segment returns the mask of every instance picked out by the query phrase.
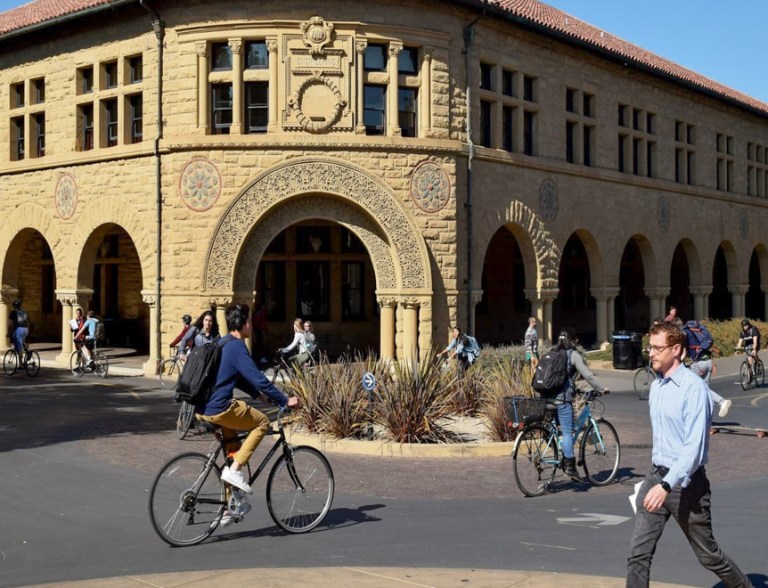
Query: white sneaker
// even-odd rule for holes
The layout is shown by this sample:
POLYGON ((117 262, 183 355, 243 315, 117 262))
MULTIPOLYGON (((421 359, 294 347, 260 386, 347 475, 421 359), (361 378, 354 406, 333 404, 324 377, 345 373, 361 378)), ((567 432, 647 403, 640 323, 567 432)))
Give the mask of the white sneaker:
POLYGON ((235 523, 241 522, 246 514, 250 513, 251 506, 244 497, 236 514, 234 514, 229 510, 225 511, 220 522, 220 527, 227 527, 235 523))
POLYGON ((226 511, 223 515, 219 524, 219 526, 223 528, 232 525, 235 521, 234 517, 232 515, 229 511, 226 511))
POLYGON ((225 482, 241 490, 247 494, 252 494, 253 491, 249 484, 245 481, 242 471, 233 471, 227 465, 222 471, 221 479, 225 482))
POLYGON ((732 404, 732 401, 729 399, 725 399, 721 404, 720 402, 719 414, 718 412, 719 417, 726 417, 732 404))

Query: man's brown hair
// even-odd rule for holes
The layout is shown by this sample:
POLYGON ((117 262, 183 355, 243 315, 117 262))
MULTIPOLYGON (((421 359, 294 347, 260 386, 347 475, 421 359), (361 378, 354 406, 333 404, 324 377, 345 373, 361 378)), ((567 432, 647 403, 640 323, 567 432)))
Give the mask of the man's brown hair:
POLYGON ((649 331, 649 335, 651 336, 663 333, 665 336, 665 341, 667 345, 674 345, 678 344, 685 348, 688 339, 681 329, 672 323, 666 321, 659 324, 654 324, 649 331))

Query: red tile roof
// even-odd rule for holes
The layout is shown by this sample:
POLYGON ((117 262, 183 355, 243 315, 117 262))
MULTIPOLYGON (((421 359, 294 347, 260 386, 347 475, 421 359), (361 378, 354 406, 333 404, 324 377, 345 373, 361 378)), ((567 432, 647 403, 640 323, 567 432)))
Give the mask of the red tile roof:
MULTIPOLYGON (((519 21, 526 22, 538 28, 553 31, 579 43, 681 83, 687 84, 727 101, 735 103, 763 114, 768 114, 768 105, 743 93, 728 87, 652 53, 537 0, 488 0, 493 13, 519 21)), ((29 3, 0 14, 0 40, 4 35, 30 27, 100 6, 112 4, 115 0, 34 0, 29 3)), ((481 0, 470 0, 465 3, 478 7, 482 5, 481 0)))

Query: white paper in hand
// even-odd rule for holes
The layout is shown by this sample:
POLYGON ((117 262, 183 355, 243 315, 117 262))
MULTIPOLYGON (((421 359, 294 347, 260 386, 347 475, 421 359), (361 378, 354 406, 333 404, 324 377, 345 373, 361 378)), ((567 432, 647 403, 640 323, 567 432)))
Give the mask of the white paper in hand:
POLYGON ((634 513, 636 514, 637 510, 636 502, 639 491, 643 483, 641 480, 634 485, 634 493, 628 497, 629 500, 634 513))

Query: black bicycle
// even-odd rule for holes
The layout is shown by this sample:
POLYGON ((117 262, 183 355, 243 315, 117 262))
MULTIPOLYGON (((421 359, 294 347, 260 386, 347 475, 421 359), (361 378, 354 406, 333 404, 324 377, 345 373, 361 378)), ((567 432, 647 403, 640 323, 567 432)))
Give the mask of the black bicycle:
MULTIPOLYGON (((173 546, 186 546, 198 544, 211 535, 219 525, 225 515, 238 523, 250 509, 247 497, 243 492, 221 480, 221 469, 233 461, 227 454, 220 427, 214 427, 215 439, 207 455, 199 453, 186 453, 176 456, 164 465, 154 480, 149 499, 149 515, 153 527, 162 540, 173 546)), ((280 454, 270 471, 266 486, 266 499, 269 512, 276 524, 288 533, 303 533, 311 530, 321 523, 331 507, 335 488, 333 472, 328 461, 319 450, 306 446, 293 447, 286 440, 282 419, 285 407, 277 411, 277 427, 268 432, 278 438, 257 469, 248 479, 251 486, 276 453, 280 454)), ((245 438, 248 433, 240 433, 239 439, 245 438)))
POLYGON ((18 353, 12 348, 7 350, 3 358, 3 373, 6 375, 13 375, 18 371, 25 371, 29 377, 34 377, 39 373, 40 367, 40 357, 38 352, 30 349, 28 344, 24 343, 24 351, 18 353))

